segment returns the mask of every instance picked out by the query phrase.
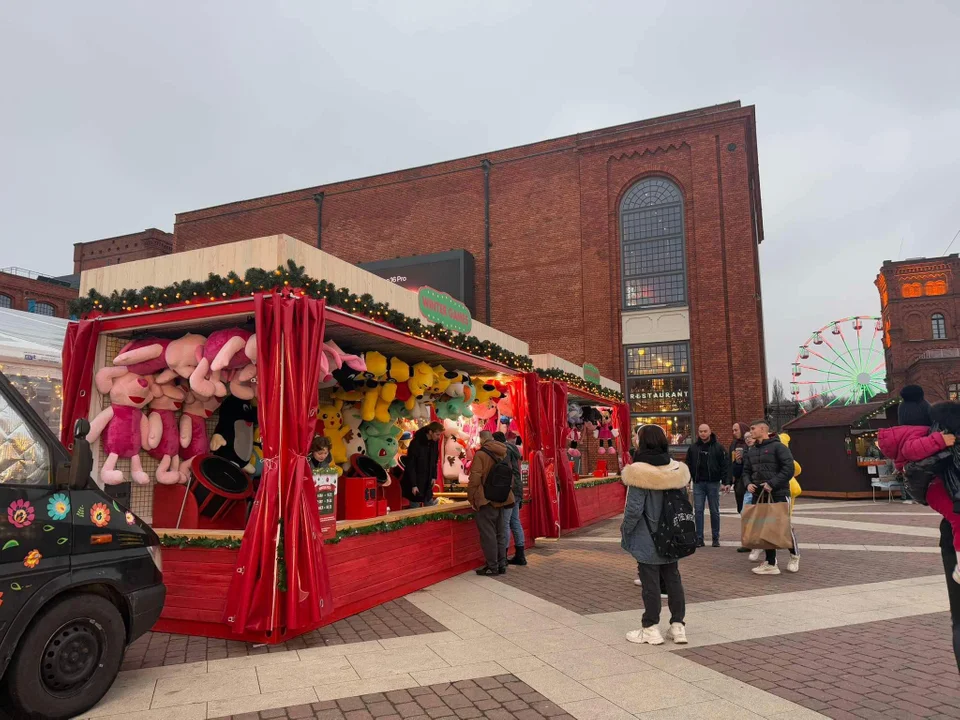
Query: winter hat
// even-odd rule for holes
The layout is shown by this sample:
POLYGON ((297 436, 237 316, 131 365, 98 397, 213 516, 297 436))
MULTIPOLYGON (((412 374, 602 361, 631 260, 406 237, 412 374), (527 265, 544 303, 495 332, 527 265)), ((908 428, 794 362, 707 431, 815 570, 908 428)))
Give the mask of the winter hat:
POLYGON ((903 388, 900 393, 902 400, 898 408, 898 424, 903 425, 928 426, 931 424, 930 403, 925 399, 922 387, 915 385, 908 385, 903 388))

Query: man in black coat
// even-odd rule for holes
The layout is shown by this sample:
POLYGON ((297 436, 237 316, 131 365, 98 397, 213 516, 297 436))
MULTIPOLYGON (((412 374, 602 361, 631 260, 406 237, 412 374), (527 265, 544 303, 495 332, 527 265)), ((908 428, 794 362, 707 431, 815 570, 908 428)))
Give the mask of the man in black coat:
MULTIPOLYGON (((755 441, 754 445, 747 450, 744 461, 742 480, 748 492, 753 493, 752 503, 757 504, 763 493, 768 493, 774 503, 790 502, 790 483, 795 471, 794 459, 788 447, 782 443, 777 435, 771 435, 769 425, 765 419, 752 422, 750 432, 755 441)), ((780 570, 777 564, 777 550, 765 550, 766 556, 765 562, 752 570, 756 575, 780 575, 780 570)), ((787 571, 794 573, 799 571, 799 553, 795 535, 791 524, 792 544, 787 571)))
POLYGON ((404 461, 404 470, 401 482, 402 495, 410 501, 410 508, 436 504, 433 498, 433 485, 436 480, 439 462, 439 442, 443 432, 443 426, 437 422, 431 422, 417 431, 411 440, 404 461))
POLYGON ((708 424, 701 424, 698 429, 698 440, 687 450, 686 461, 693 484, 696 526, 698 546, 704 547, 704 504, 709 503, 713 547, 720 547, 720 517, 719 508, 721 484, 729 483, 729 465, 730 459, 725 448, 719 442, 708 424))

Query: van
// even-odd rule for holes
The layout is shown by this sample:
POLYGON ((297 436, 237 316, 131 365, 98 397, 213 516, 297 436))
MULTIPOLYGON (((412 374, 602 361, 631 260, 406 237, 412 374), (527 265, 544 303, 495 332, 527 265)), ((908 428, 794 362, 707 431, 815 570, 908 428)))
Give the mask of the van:
POLYGON ((0 372, 0 706, 15 718, 68 718, 83 713, 99 702, 116 678, 127 646, 150 629, 160 615, 165 598, 158 536, 150 527, 100 489, 91 478, 93 459, 87 437, 89 422, 78 420, 71 456, 13 385, 0 372))

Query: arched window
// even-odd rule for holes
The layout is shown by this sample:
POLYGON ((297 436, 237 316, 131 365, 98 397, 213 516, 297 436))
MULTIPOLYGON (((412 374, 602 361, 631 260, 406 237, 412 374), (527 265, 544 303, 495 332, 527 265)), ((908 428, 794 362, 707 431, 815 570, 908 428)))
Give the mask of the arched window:
POLYGON ((944 316, 940 313, 932 314, 932 331, 934 340, 941 340, 946 339, 947 336, 944 316))
POLYGON ((44 302, 36 302, 32 311, 37 314, 49 316, 55 316, 56 310, 52 304, 44 302))
POLYGON ((12 298, 9 296, 4 294, 0 294, 0 308, 12 308, 13 306, 12 298))
POLYGON ((637 309, 654 306, 686 303, 685 250, 682 195, 676 185, 663 178, 654 177, 642 180, 629 189, 620 204, 623 309, 637 309))

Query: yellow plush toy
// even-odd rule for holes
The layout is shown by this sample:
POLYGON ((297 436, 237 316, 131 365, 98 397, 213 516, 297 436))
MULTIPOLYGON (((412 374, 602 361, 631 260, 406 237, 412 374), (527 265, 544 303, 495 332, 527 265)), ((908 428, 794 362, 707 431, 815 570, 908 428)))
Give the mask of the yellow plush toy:
POLYGON ((420 362, 413 366, 411 376, 407 382, 408 387, 410 391, 410 396, 405 403, 406 410, 413 410, 418 400, 422 399, 424 395, 430 388, 434 380, 434 369, 428 364, 424 362, 420 362))
POLYGON ((334 463, 338 464, 347 463, 346 447, 343 438, 350 430, 349 426, 344 426, 341 412, 342 400, 338 400, 332 405, 320 405, 317 409, 317 433, 329 438, 331 443, 331 456, 334 463))
MULTIPOLYGON (((790 481, 790 486, 791 502, 790 513, 792 514, 795 499, 802 493, 802 489, 797 479, 797 478, 801 473, 801 465, 794 459, 794 474, 790 481)), ((779 436, 782 443, 789 448, 791 437, 786 433, 780 433, 779 436)))
POLYGON ((479 377, 475 377, 473 380, 476 396, 475 402, 484 404, 489 400, 494 400, 502 396, 501 392, 492 384, 479 377))
POLYGON ((432 368, 434 377, 431 385, 429 389, 431 394, 436 395, 441 395, 445 393, 450 385, 457 376, 457 374, 446 370, 442 365, 437 365, 432 368))
POLYGON ((395 358, 390 361, 382 354, 376 351, 371 351, 366 353, 364 357, 367 369, 362 386, 361 416, 364 421, 371 422, 375 420, 386 423, 391 421, 389 410, 390 405, 396 397, 396 378, 388 377, 388 370, 401 376, 404 365, 409 370, 408 366, 395 358))

